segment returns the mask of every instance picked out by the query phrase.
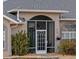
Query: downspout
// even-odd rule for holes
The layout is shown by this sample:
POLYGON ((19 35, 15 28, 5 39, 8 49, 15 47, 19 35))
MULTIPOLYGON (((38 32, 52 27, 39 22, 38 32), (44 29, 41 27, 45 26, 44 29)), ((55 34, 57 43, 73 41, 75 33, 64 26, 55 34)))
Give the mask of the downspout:
POLYGON ((17 10, 17 19, 19 22, 19 10, 17 10))
POLYGON ((19 9, 17 9, 17 19, 20 23, 21 21, 19 18, 19 9))

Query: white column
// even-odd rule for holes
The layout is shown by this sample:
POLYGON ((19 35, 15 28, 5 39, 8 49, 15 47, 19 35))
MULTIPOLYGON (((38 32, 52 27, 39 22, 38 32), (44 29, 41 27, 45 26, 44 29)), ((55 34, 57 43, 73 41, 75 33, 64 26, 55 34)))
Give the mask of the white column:
POLYGON ((7 45, 8 49, 8 53, 10 57, 12 55, 11 46, 11 31, 10 24, 8 24, 7 36, 7 43, 8 47, 7 45))

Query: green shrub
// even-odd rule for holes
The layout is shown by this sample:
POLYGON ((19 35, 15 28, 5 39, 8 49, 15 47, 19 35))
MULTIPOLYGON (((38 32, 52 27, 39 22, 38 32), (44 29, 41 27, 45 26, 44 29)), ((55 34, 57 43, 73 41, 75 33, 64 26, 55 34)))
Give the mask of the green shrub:
POLYGON ((63 54, 64 56, 64 54, 75 55, 76 53, 76 41, 75 40, 71 40, 65 39, 67 40, 63 40, 61 41, 59 47, 58 45, 59 51, 59 53, 63 54))
POLYGON ((12 37, 12 54, 15 55, 24 55, 28 53, 29 49, 28 50, 29 46, 29 42, 30 42, 28 37, 26 35, 25 31, 20 31, 22 32, 17 31, 19 32, 15 34, 17 35, 12 35, 11 39, 12 37))

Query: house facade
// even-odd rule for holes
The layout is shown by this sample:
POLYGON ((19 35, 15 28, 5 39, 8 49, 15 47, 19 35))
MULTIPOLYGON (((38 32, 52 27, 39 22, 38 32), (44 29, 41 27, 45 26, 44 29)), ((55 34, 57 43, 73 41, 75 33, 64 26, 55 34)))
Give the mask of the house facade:
MULTIPOLYGON (((74 39, 75 41, 76 37, 76 19, 74 15, 71 14, 74 14, 76 12, 72 13, 74 12, 70 13, 70 12, 71 11, 67 10, 55 9, 55 6, 54 9, 52 9, 48 8, 52 5, 47 4, 49 5, 45 8, 44 9, 44 5, 42 9, 41 3, 42 4, 44 4, 40 1, 42 0, 35 1, 35 3, 32 2, 34 1, 26 1, 24 0, 24 2, 22 2, 23 3, 19 5, 18 2, 17 3, 15 2, 15 3, 13 1, 13 0, 11 1, 8 1, 4 2, 4 8, 3 23, 3 33, 4 39, 3 37, 4 47, 3 45, 4 51, 3 49, 4 56, 10 56, 12 55, 11 44, 11 35, 14 35, 19 31, 23 30, 30 34, 32 43, 31 47, 29 48, 31 52, 32 51, 33 53, 40 54, 45 54, 50 52, 51 53, 57 52, 58 50, 58 45, 59 45, 61 40, 70 39, 74 39), (28 3, 34 3, 31 5, 33 5, 31 9, 31 6, 25 8, 23 7, 28 5, 28 3), (25 5, 22 5, 25 2, 29 2, 25 5), (21 8, 18 8, 18 5, 19 7, 21 6, 21 8), (12 3, 13 3, 15 4, 11 4, 12 3), (70 14, 72 15, 68 15, 69 14, 70 14), (9 5, 13 5, 11 6, 9 5), (10 7, 7 7, 8 6, 10 7)), ((56 8, 62 8, 60 6, 56 8)), ((71 9, 71 7, 70 9, 73 11, 74 8, 71 9)), ((49 0, 50 2, 53 0, 49 0)), ((21 2, 20 0, 19 3, 21 3, 21 2)), ((45 2, 44 0, 43 2, 45 2)), ((67 0, 66 2, 68 2, 67 0)), ((15 1, 17 1, 15 0, 14 0, 15 1)), ((69 7, 67 8, 68 9, 69 7)))

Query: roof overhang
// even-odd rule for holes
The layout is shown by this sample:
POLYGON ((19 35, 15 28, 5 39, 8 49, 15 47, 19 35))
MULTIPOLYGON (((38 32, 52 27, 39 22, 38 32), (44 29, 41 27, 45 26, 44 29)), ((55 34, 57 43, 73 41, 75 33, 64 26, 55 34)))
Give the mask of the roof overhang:
POLYGON ((62 18, 59 20, 64 21, 76 21, 76 18, 62 18))
POLYGON ((11 18, 5 15, 2 16, 11 22, 11 24, 25 24, 22 22, 18 22, 11 18))
POLYGON ((12 13, 14 13, 18 11, 21 12, 34 12, 37 13, 35 12, 47 13, 62 13, 60 14, 65 13, 69 13, 69 11, 63 10, 37 10, 25 9, 13 9, 7 12, 12 13))

